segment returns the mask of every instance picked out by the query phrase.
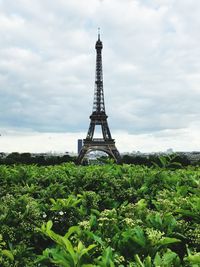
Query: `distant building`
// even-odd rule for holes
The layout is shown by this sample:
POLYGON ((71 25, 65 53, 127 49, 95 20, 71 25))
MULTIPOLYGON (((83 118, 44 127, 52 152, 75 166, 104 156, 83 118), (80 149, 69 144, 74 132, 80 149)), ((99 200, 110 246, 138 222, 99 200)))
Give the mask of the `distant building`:
POLYGON ((166 154, 172 154, 173 153, 173 149, 171 148, 170 148, 166 150, 166 154))
POLYGON ((77 151, 79 155, 81 149, 83 145, 83 140, 82 139, 78 139, 78 150, 77 151))

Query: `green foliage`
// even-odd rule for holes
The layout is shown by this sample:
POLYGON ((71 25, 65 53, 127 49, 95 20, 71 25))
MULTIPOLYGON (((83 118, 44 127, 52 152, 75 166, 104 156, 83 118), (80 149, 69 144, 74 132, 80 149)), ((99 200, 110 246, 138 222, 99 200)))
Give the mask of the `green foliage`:
POLYGON ((38 154, 34 155, 30 153, 22 153, 14 152, 7 155, 4 153, 0 153, 0 165, 4 164, 8 165, 19 164, 36 164, 40 166, 45 166, 59 164, 69 162, 75 162, 76 158, 77 157, 73 157, 67 154, 62 156, 48 155, 42 155, 38 154))
POLYGON ((111 247, 107 247, 104 251, 102 255, 101 257, 100 255, 100 260, 97 260, 97 262, 98 266, 105 267, 113 267, 115 266, 114 262, 114 260, 115 262, 114 257, 111 247))
POLYGON ((9 266, 10 262, 13 262, 14 261, 14 257, 11 251, 7 249, 4 249, 4 248, 6 244, 3 240, 3 238, 1 234, 0 235, 0 264, 3 264, 9 266))
POLYGON ((175 154, 170 154, 172 155, 160 156, 158 157, 157 162, 152 162, 154 166, 163 168, 167 168, 172 169, 181 168, 182 166, 182 164, 181 163, 176 161, 177 155, 175 154))
POLYGON ((67 233, 63 236, 57 234, 51 229, 53 225, 52 221, 48 221, 47 223, 42 225, 41 231, 47 236, 51 238, 56 244, 56 246, 57 247, 44 250, 42 255, 37 262, 39 262, 47 259, 52 263, 54 263, 60 266, 67 267, 75 267, 83 266, 84 262, 84 257, 86 254, 87 256, 89 251, 93 249, 97 245, 93 244, 92 244, 87 247, 85 247, 85 246, 76 236, 75 239, 76 241, 74 242, 70 240, 71 235, 75 233, 79 233, 80 231, 79 227, 73 226, 75 227, 70 227, 67 233))
POLYGON ((27 267, 84 266, 121 267, 142 266, 147 267, 170 266, 199 267, 200 235, 200 167, 177 168, 174 164, 175 158, 171 158, 167 161, 162 159, 158 166, 153 167, 107 164, 100 166, 76 166, 72 163, 51 167, 40 167, 33 165, 0 166, 0 234, 0 267, 27 267))

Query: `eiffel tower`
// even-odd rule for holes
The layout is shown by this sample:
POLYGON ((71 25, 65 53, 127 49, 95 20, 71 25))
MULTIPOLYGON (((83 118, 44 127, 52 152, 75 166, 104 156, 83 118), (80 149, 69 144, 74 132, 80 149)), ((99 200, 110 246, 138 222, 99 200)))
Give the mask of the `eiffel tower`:
POLYGON ((98 39, 95 46, 96 52, 96 68, 95 89, 94 94, 93 109, 92 113, 90 117, 90 123, 86 139, 83 140, 83 146, 78 156, 77 160, 77 164, 81 164, 82 161, 86 154, 92 151, 102 151, 104 152, 114 159, 116 163, 120 163, 121 158, 119 153, 115 145, 115 141, 112 137, 109 128, 107 120, 108 116, 106 114, 105 109, 104 98, 103 83, 102 60, 102 56, 101 52, 103 47, 102 41, 100 39, 100 32, 98 32, 98 39), (100 125, 102 132, 102 138, 93 138, 95 130, 95 125, 100 125))

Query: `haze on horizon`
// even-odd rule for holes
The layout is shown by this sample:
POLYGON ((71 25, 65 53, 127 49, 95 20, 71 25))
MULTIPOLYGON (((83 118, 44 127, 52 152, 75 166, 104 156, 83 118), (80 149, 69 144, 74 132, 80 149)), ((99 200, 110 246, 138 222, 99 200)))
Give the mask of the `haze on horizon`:
POLYGON ((116 145, 121 152, 139 150, 143 152, 164 151, 171 147, 174 151, 200 151, 200 60, 200 31, 200 2, 192 0, 153 0, 110 0, 66 1, 62 0, 54 1, 25 0, 5 1, 0 1, 0 137, 0 151, 11 152, 76 151, 78 138, 85 138, 88 129, 93 100, 95 64, 95 44, 97 37, 97 28, 101 26, 101 38, 103 42, 103 65, 105 102, 109 125, 112 135, 116 140, 116 145))

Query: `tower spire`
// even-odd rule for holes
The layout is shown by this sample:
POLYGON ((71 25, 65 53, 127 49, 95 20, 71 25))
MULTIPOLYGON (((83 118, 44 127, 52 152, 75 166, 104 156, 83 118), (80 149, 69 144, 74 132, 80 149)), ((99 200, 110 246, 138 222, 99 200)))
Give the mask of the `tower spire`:
POLYGON ((98 29, 98 39, 95 46, 96 52, 96 69, 95 86, 94 95, 93 108, 93 112, 105 112, 104 96, 103 87, 103 79, 102 60, 102 51, 103 45, 101 40, 100 39, 99 27, 98 29))
POLYGON ((106 153, 110 156, 113 157, 116 162, 119 163, 121 158, 119 153, 115 145, 115 142, 111 135, 107 120, 108 116, 106 115, 105 108, 104 100, 103 81, 102 58, 102 51, 103 45, 100 39, 100 30, 98 27, 98 39, 95 46, 96 52, 96 66, 95 85, 94 94, 93 109, 92 113, 90 117, 90 123, 86 139, 83 140, 83 146, 79 154, 77 159, 77 163, 80 164, 87 153, 98 150, 106 153), (102 138, 93 138, 95 130, 95 125, 100 125, 102 132, 102 138))

